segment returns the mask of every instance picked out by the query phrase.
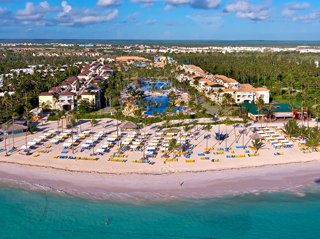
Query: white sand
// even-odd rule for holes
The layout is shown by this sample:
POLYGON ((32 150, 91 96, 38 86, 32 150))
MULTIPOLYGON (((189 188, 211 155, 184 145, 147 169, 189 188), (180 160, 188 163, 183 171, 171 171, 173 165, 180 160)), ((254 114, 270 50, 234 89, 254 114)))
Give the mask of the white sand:
MULTIPOLYGON (((139 159, 143 156, 141 151, 132 151, 126 152, 128 162, 120 163, 107 161, 111 154, 115 152, 115 147, 111 152, 99 157, 98 161, 78 161, 67 159, 54 159, 53 156, 60 155, 64 144, 53 145, 50 153, 40 153, 40 157, 27 156, 15 153, 8 157, 4 157, 4 153, 0 153, 0 175, 2 179, 13 179, 19 181, 25 181, 32 184, 39 184, 76 194, 89 193, 101 198, 109 197, 115 193, 124 193, 139 197, 166 197, 170 195, 176 196, 203 197, 258 190, 275 190, 280 187, 286 188, 312 183, 320 168, 320 153, 312 153, 304 154, 299 151, 296 142, 294 148, 276 150, 268 143, 259 152, 260 156, 256 157, 234 158, 226 158, 230 153, 226 153, 222 155, 213 155, 213 151, 205 157, 210 157, 209 161, 201 160, 197 153, 203 153, 206 146, 206 141, 202 136, 208 132, 201 130, 201 135, 196 138, 192 129, 191 134, 191 143, 196 145, 191 159, 195 159, 195 163, 186 163, 184 156, 180 157, 178 162, 163 163, 162 153, 152 160, 155 165, 131 163, 133 159, 139 159), (280 152, 284 154, 276 157, 274 152, 280 152), (220 160, 212 163, 211 159, 220 160), (180 182, 185 182, 180 186, 180 182)), ((241 128, 235 129, 231 126, 221 126, 220 130, 230 133, 230 138, 221 144, 214 139, 209 139, 209 146, 215 148, 214 152, 221 147, 230 146, 235 150, 235 154, 244 154, 244 149, 235 149, 235 145, 242 145, 242 139, 235 143, 236 136, 241 128)), ((101 130, 114 131, 116 121, 110 122, 108 127, 104 128, 108 120, 103 120, 92 130, 96 132, 101 130)), ((29 136, 28 141, 38 137, 44 132, 57 127, 57 123, 50 123, 42 127, 42 132, 29 136)), ((15 138, 15 146, 19 148, 25 144, 25 136, 20 136, 15 138)), ((75 150, 75 156, 89 156, 92 150, 87 150, 81 154, 78 146, 75 150)), ((143 130, 154 134, 153 124, 143 130)), ((91 128, 88 121, 81 126, 82 130, 91 128)), ((244 139, 245 143, 250 142, 249 133, 244 139)), ((212 134, 220 128, 216 126, 211 130, 212 134)), ((48 142, 39 148, 45 149, 48 142)), ((0 147, 4 148, 4 142, 1 142, 0 147)), ((68 156, 73 155, 70 149, 68 156)), ((32 150, 33 155, 38 150, 32 150)), ((100 148, 101 142, 95 149, 100 148)), ((202 122, 208 121, 203 118, 202 122)))
POLYGON ((320 177, 320 162, 310 162, 312 163, 281 165, 276 167, 272 166, 237 170, 228 170, 217 172, 185 173, 180 173, 165 175, 143 175, 139 174, 121 175, 117 175, 90 173, 82 173, 66 172, 66 171, 14 165, 3 163, 0 164, 0 182, 7 184, 16 185, 30 188, 34 190, 46 190, 65 193, 82 197, 98 199, 127 200, 134 202, 144 199, 161 200, 168 200, 178 198, 206 198, 247 193, 257 193, 269 191, 288 191, 298 193, 307 185, 315 185, 314 180, 320 177))

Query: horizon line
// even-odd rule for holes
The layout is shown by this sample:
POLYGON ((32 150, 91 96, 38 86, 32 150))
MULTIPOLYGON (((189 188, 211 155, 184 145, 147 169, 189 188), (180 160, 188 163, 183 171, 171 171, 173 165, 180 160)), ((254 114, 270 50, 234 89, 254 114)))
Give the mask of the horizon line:
POLYGON ((111 41, 212 41, 221 42, 226 41, 230 42, 249 41, 273 42, 320 42, 320 38, 319 40, 302 40, 304 39, 298 40, 276 40, 256 39, 241 39, 237 40, 219 39, 119 39, 121 38, 114 39, 94 38, 0 38, 0 40, 90 40, 111 41))

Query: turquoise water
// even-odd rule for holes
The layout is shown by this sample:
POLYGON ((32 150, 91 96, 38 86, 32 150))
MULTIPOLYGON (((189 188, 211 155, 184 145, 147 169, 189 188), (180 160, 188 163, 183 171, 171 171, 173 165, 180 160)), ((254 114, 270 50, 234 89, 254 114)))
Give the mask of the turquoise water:
POLYGON ((225 198, 201 200, 183 200, 167 202, 145 202, 138 204, 121 203, 104 201, 93 201, 45 193, 27 191, 1 187, 0 192, 0 238, 10 239, 15 238, 97 238, 177 238, 224 238, 260 238, 291 238, 320 238, 320 191, 308 191, 304 196, 284 193, 278 193, 255 195, 250 194, 241 196, 225 198), (106 217, 110 219, 110 225, 105 225, 106 217))
MULTIPOLYGON (((157 114, 161 114, 166 112, 168 108, 170 99, 169 98, 168 96, 164 95, 162 96, 149 96, 145 99, 153 104, 153 106, 148 106, 146 111, 145 114, 148 115, 153 115, 155 111, 157 114)), ((160 82, 142 82, 140 88, 144 91, 152 91, 153 86, 158 90, 167 85, 169 83, 158 81, 160 82)), ((175 107, 174 110, 176 111, 180 111, 184 108, 180 107, 175 107)))

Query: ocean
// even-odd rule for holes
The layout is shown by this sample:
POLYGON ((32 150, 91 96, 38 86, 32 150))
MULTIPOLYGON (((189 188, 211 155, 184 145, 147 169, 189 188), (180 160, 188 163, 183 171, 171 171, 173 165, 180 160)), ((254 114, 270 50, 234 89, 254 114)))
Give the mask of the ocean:
POLYGON ((260 40, 143 40, 135 39, 137 40, 123 39, 0 39, 0 43, 32 43, 36 44, 55 43, 76 44, 85 45, 90 45, 94 46, 97 44, 127 45, 144 44, 148 45, 167 46, 178 46, 193 47, 216 46, 252 46, 259 47, 263 46, 268 47, 286 47, 309 46, 320 46, 320 41, 304 41, 302 40, 298 41, 294 41, 260 40))
POLYGON ((304 193, 291 193, 279 192, 256 194, 247 194, 236 196, 212 199, 177 199, 163 202, 157 201, 126 202, 108 201, 95 201, 46 192, 30 191, 14 188, 0 187, 0 238, 6 239, 29 238, 35 239, 42 238, 50 239, 65 238, 79 239, 88 238, 134 238, 145 239, 171 238, 218 239, 257 238, 261 239, 278 238, 284 239, 291 238, 316 239, 320 238, 320 190, 308 188, 304 193), (108 219, 110 224, 105 224, 108 219))

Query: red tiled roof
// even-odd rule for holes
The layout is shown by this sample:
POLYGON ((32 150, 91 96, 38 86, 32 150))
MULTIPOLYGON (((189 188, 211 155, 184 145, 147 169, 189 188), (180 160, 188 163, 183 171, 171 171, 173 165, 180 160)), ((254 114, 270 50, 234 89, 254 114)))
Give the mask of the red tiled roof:
POLYGON ((70 76, 72 77, 68 77, 64 82, 64 83, 69 84, 71 84, 75 82, 76 80, 77 82, 77 77, 75 76, 70 76))
POLYGON ((50 89, 49 92, 55 94, 57 94, 61 92, 61 88, 59 87, 54 87, 50 89))
POLYGON ((66 91, 64 92, 63 92, 59 95, 62 96, 75 96, 75 94, 71 92, 66 91))
POLYGON ((81 93, 81 95, 95 95, 95 93, 93 92, 85 92, 81 93))
POLYGON ((204 70, 197 66, 193 65, 187 65, 188 68, 193 70, 199 73, 205 74, 203 73, 205 73, 204 70))
POLYGON ((54 94, 47 92, 43 92, 39 94, 41 95, 39 96, 52 96, 54 94))
POLYGON ((225 82, 228 83, 238 83, 236 80, 223 75, 214 75, 214 77, 220 79, 225 82))

